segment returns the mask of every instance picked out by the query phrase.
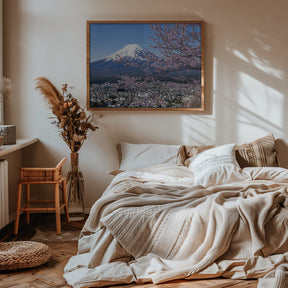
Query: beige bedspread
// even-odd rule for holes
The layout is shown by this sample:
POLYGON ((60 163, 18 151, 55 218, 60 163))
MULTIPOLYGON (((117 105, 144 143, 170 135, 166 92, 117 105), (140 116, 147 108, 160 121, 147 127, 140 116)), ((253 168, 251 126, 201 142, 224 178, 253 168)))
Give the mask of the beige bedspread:
POLYGON ((172 165, 168 166, 157 166, 144 169, 124 172, 115 177, 103 195, 94 205, 80 236, 78 255, 73 256, 66 265, 64 276, 68 283, 74 287, 98 287, 108 285, 134 282, 138 283, 151 282, 158 283, 181 278, 209 278, 219 276, 234 278, 259 278, 283 263, 288 263, 288 231, 287 188, 288 170, 284 169, 249 168, 245 170, 245 181, 240 183, 230 183, 206 188, 193 185, 193 175, 186 167, 172 165))

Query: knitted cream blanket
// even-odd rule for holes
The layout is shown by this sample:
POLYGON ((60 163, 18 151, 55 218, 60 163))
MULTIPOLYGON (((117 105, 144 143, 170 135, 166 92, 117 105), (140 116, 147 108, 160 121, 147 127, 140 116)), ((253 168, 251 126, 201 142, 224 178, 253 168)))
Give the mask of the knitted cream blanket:
MULTIPOLYGON (((128 281, 145 282, 151 280, 155 283, 181 278, 189 278, 214 265, 215 261, 233 260, 238 261, 255 257, 267 257, 272 254, 280 254, 287 251, 288 232, 286 221, 288 215, 287 211, 287 187, 285 179, 272 179, 251 181, 251 177, 245 182, 204 188, 200 186, 193 186, 193 180, 187 175, 176 177, 144 171, 121 173, 109 186, 103 196, 94 205, 91 210, 90 215, 83 229, 79 243, 79 256, 89 253, 88 269, 93 269, 93 264, 99 255, 101 249, 92 249, 95 245, 91 239, 105 227, 129 254, 136 259, 127 265, 134 273, 128 281)), ((249 277, 261 277, 266 271, 260 272, 256 269, 249 277)), ((233 277, 234 273, 232 267, 229 272, 225 267, 227 276, 233 277)), ((85 276, 80 284, 73 287, 84 287, 85 276)), ((216 277, 220 270, 223 275, 223 268, 214 271, 216 277)), ((114 270, 115 279, 118 275, 114 270)), ((102 286, 100 282, 96 286, 102 286)))

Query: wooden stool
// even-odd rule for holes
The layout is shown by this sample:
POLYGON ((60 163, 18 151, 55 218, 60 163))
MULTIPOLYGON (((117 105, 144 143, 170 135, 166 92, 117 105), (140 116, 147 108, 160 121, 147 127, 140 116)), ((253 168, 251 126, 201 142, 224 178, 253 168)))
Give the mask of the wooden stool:
POLYGON ((70 222, 68 211, 67 195, 66 188, 66 177, 62 177, 62 167, 64 162, 68 159, 64 158, 57 164, 56 168, 20 168, 20 179, 18 183, 17 201, 15 223, 14 230, 14 234, 17 235, 18 231, 19 224, 20 212, 26 212, 26 221, 28 225, 30 222, 30 212, 46 212, 51 211, 55 212, 56 218, 56 233, 61 235, 61 229, 60 210, 64 207, 67 222, 70 222), (54 200, 30 200, 30 184, 54 184, 55 197, 54 200), (54 207, 42 207, 37 208, 29 206, 32 203, 55 203, 54 207), (22 190, 22 185, 26 184, 26 204, 21 208, 22 190), (62 205, 60 205, 59 187, 62 188, 63 201, 62 205))

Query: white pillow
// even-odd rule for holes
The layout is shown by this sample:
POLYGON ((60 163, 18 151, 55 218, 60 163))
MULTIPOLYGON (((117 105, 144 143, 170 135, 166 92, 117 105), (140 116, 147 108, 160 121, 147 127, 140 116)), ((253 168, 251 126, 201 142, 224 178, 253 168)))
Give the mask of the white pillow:
POLYGON ((208 187, 208 186, 215 185, 231 183, 241 181, 242 181, 246 178, 242 175, 240 166, 236 160, 234 149, 235 144, 227 144, 210 149, 198 154, 191 158, 191 162, 188 168, 193 171, 194 177, 194 181, 195 185, 200 185, 208 187))
POLYGON ((159 164, 163 164, 167 163, 172 164, 176 164, 177 153, 180 145, 172 145, 150 144, 140 144, 124 143, 120 143, 121 149, 121 155, 122 157, 119 170, 123 170, 143 168, 159 164))

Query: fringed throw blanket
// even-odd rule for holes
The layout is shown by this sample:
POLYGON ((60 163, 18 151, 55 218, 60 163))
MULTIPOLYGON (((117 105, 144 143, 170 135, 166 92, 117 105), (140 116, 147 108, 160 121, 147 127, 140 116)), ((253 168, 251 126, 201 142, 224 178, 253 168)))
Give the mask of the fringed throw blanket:
POLYGON ((208 187, 194 186, 192 173, 185 167, 173 166, 157 166, 146 169, 124 172, 116 176, 103 195, 94 205, 80 236, 78 255, 72 257, 66 266, 64 276, 68 283, 74 287, 96 287, 115 284, 136 282, 137 283, 151 282, 158 283, 181 278, 192 279, 222 276, 233 278, 259 278, 283 263, 288 263, 288 208, 287 188, 288 170, 275 167, 273 171, 262 168, 250 168, 245 171, 245 181, 208 187))

